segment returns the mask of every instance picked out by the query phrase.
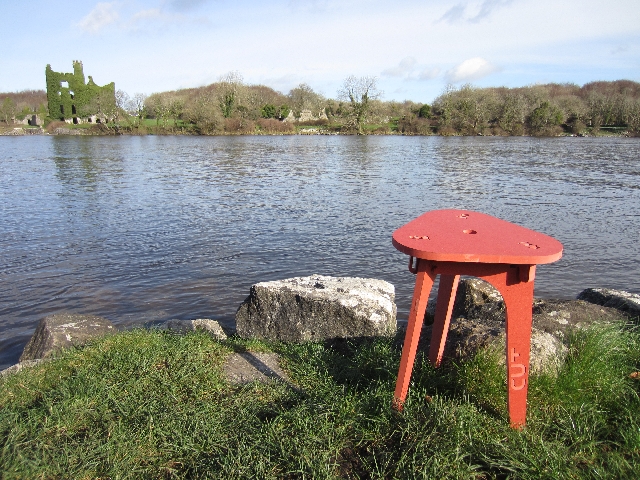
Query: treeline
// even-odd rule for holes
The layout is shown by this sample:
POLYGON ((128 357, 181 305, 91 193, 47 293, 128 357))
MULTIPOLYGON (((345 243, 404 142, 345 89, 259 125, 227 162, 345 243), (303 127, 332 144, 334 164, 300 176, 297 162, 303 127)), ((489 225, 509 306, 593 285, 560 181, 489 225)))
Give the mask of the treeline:
POLYGON ((419 111, 423 104, 411 102, 383 102, 377 99, 380 94, 372 77, 347 78, 337 99, 327 98, 316 92, 307 84, 300 84, 285 94, 263 85, 246 85, 238 72, 230 72, 217 82, 207 86, 152 94, 145 99, 143 108, 136 113, 133 105, 125 110, 140 123, 143 118, 155 119, 157 127, 167 129, 194 128, 198 133, 209 134, 295 133, 297 126, 317 126, 329 131, 368 133, 391 133, 395 126, 391 124, 401 118, 419 111))
POLYGON ((218 82, 205 87, 153 94, 144 101, 144 116, 157 119, 158 125, 165 126, 182 121, 194 126, 200 133, 209 134, 221 133, 294 132, 293 123, 283 121, 290 113, 305 125, 318 125, 332 131, 367 133, 396 133, 414 135, 525 135, 548 136, 564 134, 596 134, 602 130, 640 134, 640 83, 626 80, 593 82, 580 86, 573 84, 556 84, 536 85, 517 88, 479 88, 468 84, 457 88, 449 86, 431 105, 409 101, 382 101, 374 79, 348 77, 335 99, 325 98, 304 83, 284 94, 265 86, 245 85, 238 74, 229 74, 218 82))
POLYGON ((626 80, 592 82, 580 87, 573 84, 556 84, 538 85, 519 88, 478 88, 468 85, 456 89, 449 88, 433 102, 432 109, 434 117, 433 125, 439 134, 548 135, 557 135, 564 132, 576 134, 595 133, 604 128, 613 128, 635 134, 640 133, 640 83, 626 80))
MULTIPOLYGON (((306 84, 300 84, 285 94, 263 85, 247 85, 239 73, 230 72, 211 85, 145 95, 139 93, 132 96, 117 90, 113 118, 118 117, 120 128, 134 132, 180 133, 213 134, 293 133, 301 126, 316 126, 325 131, 345 133, 364 133, 420 135, 527 135, 594 134, 606 130, 633 135, 640 135, 640 83, 627 80, 593 82, 580 86, 573 84, 556 84, 536 85, 517 88, 480 88, 469 85, 447 88, 431 105, 410 101, 382 101, 375 77, 347 77, 334 99, 324 97, 306 84)), ((0 120, 8 124, 11 120, 34 112, 46 117, 46 94, 43 90, 0 94, 0 120)))

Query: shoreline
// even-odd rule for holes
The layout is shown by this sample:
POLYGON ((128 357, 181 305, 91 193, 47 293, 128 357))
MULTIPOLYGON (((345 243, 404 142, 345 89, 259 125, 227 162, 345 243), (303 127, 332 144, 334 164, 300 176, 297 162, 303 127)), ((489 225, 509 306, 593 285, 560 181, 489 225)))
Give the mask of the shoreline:
POLYGON ((88 128, 57 128, 52 132, 48 132, 44 127, 17 127, 9 126, 0 130, 0 136, 191 136, 220 137, 237 136, 307 136, 311 135, 320 136, 393 136, 426 137, 496 137, 504 138, 511 137, 544 138, 636 138, 640 136, 627 131, 618 133, 601 131, 596 134, 576 134, 564 132, 556 135, 503 135, 485 134, 467 135, 460 133, 451 133, 443 134, 433 133, 425 134, 398 132, 391 131, 387 132, 373 131, 369 133, 341 132, 333 131, 317 127, 300 128, 294 132, 262 132, 258 131, 250 133, 219 132, 214 134, 196 132, 190 129, 180 128, 170 128, 164 127, 136 129, 116 127, 112 128, 95 126, 88 128))
MULTIPOLYGON (((21 358, 15 363, 0 369, 0 378, 5 375, 39 363, 47 356, 29 355, 22 359, 27 350, 36 348, 54 351, 62 347, 80 346, 91 338, 107 333, 116 334, 138 329, 149 331, 162 329, 182 334, 201 329, 207 331, 217 338, 224 339, 237 334, 235 320, 232 324, 219 318, 184 320, 173 319, 118 326, 106 318, 90 315, 60 312, 46 316, 41 320, 25 346, 21 358), (75 319, 80 323, 68 323, 62 327, 72 326, 70 331, 61 330, 67 340, 53 340, 53 333, 43 333, 41 325, 47 319, 57 316, 64 317, 69 321, 75 319), (67 333, 71 333, 75 338, 78 334, 80 339, 72 341, 67 333), (37 336, 37 347, 31 345, 37 336)), ((627 291, 602 288, 585 289, 571 300, 563 300, 535 297, 532 307, 535 331, 536 324, 548 324, 550 320, 541 320, 540 314, 545 312, 551 320, 552 328, 542 327, 548 334, 555 330, 552 335, 564 339, 566 327, 581 329, 595 321, 598 315, 602 315, 606 323, 606 311, 614 312, 630 321, 640 322, 640 295, 627 291), (579 301, 600 308, 600 312, 577 306, 579 301)), ((472 338, 488 334, 481 332, 484 327, 490 327, 501 329, 500 325, 505 321, 503 308, 497 305, 502 302, 499 298, 491 300, 492 287, 481 281, 478 283, 468 282, 473 292, 466 301, 465 308, 469 307, 466 303, 478 301, 470 310, 454 312, 453 323, 460 322, 472 324, 478 321, 485 326, 474 326, 472 338), (496 307, 490 307, 491 303, 496 303, 496 307), (475 313, 469 313, 475 309, 475 313)), ((396 318, 396 334, 406 328, 406 320, 396 318)), ((430 302, 425 318, 435 314, 435 304, 430 302)), ((462 305, 461 299, 457 299, 458 304, 462 305)))

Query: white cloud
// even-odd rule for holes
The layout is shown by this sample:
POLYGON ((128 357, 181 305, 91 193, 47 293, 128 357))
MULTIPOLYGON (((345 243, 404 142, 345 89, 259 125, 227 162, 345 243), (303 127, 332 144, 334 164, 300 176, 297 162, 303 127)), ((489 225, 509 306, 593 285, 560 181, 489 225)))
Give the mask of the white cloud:
POLYGON ((118 2, 100 2, 95 6, 93 10, 80 21, 78 25, 81 29, 92 34, 96 34, 105 27, 115 22, 119 19, 119 14, 117 10, 118 2))
POLYGON ((431 80, 436 78, 440 75, 441 71, 439 68, 424 68, 418 75, 418 79, 421 80, 431 80))
POLYGON ((398 77, 408 76, 413 70, 417 62, 414 57, 406 57, 401 60, 397 66, 385 69, 381 73, 383 76, 398 77))
POLYGON ((454 83, 474 81, 486 76, 498 70, 498 68, 490 63, 486 60, 480 57, 476 57, 474 58, 468 59, 447 72, 447 78, 449 82, 454 83))
POLYGON ((401 60, 397 66, 385 69, 380 75, 388 77, 402 77, 406 80, 421 80, 419 81, 431 80, 440 76, 441 70, 436 67, 426 67, 422 66, 420 70, 416 73, 416 69, 419 68, 417 60, 413 57, 409 56, 401 60))
MULTIPOLYGON (((443 21, 451 24, 463 21, 477 23, 491 15, 496 10, 510 4, 514 0, 484 0, 479 6, 475 15, 468 16, 464 14, 468 11, 469 3, 459 3, 450 8, 437 22, 441 22, 443 21)), ((469 10, 474 10, 473 5, 469 10)))

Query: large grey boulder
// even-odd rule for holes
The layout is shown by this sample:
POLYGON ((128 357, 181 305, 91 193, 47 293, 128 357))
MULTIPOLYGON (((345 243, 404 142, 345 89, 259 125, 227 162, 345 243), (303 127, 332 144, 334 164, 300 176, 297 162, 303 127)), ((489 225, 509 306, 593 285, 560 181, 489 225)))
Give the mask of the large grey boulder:
POLYGON ((577 298, 588 302, 607 307, 614 308, 625 313, 626 316, 633 318, 640 317, 640 295, 618 290, 599 288, 590 288, 581 292, 577 298))
POLYGON ((334 277, 313 275, 308 277, 291 278, 277 281, 257 283, 251 287, 249 296, 239 308, 236 314, 236 322, 237 334, 244 338, 259 338, 289 342, 299 342, 341 338, 384 336, 393 336, 396 331, 396 311, 394 286, 384 280, 348 277, 334 277))
POLYGON ((64 313, 48 316, 42 319, 38 325, 35 332, 26 346, 20 358, 20 362, 49 357, 59 350, 73 346, 79 346, 94 338, 110 333, 115 333, 116 329, 109 320, 93 315, 86 315, 64 313))

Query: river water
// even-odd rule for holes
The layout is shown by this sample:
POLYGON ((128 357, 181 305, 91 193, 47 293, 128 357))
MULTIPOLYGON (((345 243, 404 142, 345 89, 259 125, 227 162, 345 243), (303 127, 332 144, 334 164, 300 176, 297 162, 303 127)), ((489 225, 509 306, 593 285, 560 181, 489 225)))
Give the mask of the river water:
POLYGON ((573 298, 586 287, 602 286, 640 293, 640 139, 598 138, 398 137, 394 136, 92 137, 40 137, 0 137, 0 369, 15 363, 38 321, 48 314, 64 311, 101 315, 122 326, 166 319, 216 318, 229 325, 252 283, 311 274, 381 278, 395 284, 399 321, 407 318, 414 278, 407 268, 407 257, 393 249, 391 232, 425 211, 443 208, 469 209, 487 213, 555 237, 564 244, 564 257, 557 263, 537 267, 536 297, 573 298))

